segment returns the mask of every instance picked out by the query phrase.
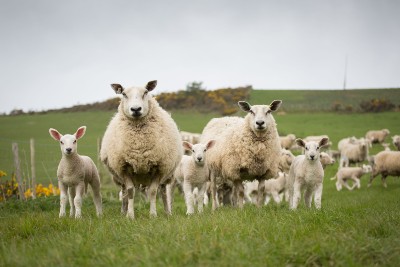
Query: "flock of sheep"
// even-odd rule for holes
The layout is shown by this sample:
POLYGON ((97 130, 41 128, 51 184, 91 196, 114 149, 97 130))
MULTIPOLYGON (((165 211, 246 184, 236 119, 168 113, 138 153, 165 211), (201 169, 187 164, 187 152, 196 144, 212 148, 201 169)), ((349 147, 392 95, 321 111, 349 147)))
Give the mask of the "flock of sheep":
MULTIPOLYGON (((381 174, 383 183, 388 175, 400 176, 400 151, 384 151, 372 157, 368 152, 370 145, 377 142, 382 143, 389 132, 387 130, 368 132, 365 138, 358 139, 354 137, 344 139, 339 142, 339 151, 332 151, 328 136, 312 136, 302 139, 297 138, 292 134, 280 138, 272 113, 280 107, 282 101, 274 100, 268 105, 251 105, 244 101, 239 101, 239 107, 248 114, 244 117, 225 117, 212 119, 206 126, 201 134, 194 134, 180 131, 171 117, 149 93, 156 87, 158 81, 149 81, 146 86, 125 88, 118 84, 111 85, 117 95, 121 95, 121 101, 117 112, 110 122, 103 137, 100 152, 100 158, 111 174, 114 182, 119 186, 122 203, 121 211, 129 218, 134 219, 134 201, 135 191, 144 188, 150 202, 150 216, 156 216, 156 199, 158 190, 162 197, 165 213, 171 214, 175 187, 179 185, 183 191, 188 214, 194 214, 196 204, 199 213, 203 211, 203 203, 207 203, 210 194, 213 211, 222 205, 232 205, 242 208, 245 202, 249 202, 260 206, 268 203, 271 197, 278 203, 284 199, 289 202, 289 209, 296 209, 302 196, 307 207, 311 207, 313 197, 315 208, 321 208, 322 190, 325 166, 333 163, 340 158, 340 168, 335 176, 337 191, 344 186, 350 190, 361 185, 359 181, 362 174, 372 171, 369 186, 376 175, 381 174), (361 167, 350 167, 350 163, 359 163, 367 160, 372 164, 361 167), (301 149, 301 155, 295 157, 291 150, 301 149), (348 186, 347 180, 354 180, 353 187, 348 186)), ((82 126, 72 135, 63 135, 53 128, 49 130, 51 136, 60 143, 62 156, 57 173, 60 190, 60 217, 65 216, 67 196, 71 205, 70 216, 81 217, 82 198, 90 183, 93 193, 93 197, 98 217, 102 215, 99 174, 92 160, 77 153, 77 140, 84 135, 86 127, 82 126)), ((400 150, 400 136, 393 136, 393 143, 400 150)))

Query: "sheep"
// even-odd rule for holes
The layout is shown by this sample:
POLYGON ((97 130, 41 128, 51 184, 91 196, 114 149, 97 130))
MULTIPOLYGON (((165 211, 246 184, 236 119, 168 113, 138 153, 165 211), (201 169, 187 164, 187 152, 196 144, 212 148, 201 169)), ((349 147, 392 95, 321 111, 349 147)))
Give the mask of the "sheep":
POLYGON ((161 192, 165 212, 170 215, 172 198, 169 183, 175 169, 178 165, 183 155, 182 141, 176 124, 168 113, 160 107, 157 101, 149 94, 157 85, 157 81, 149 81, 145 87, 135 87, 125 88, 118 84, 111 85, 116 94, 122 95, 118 110, 108 125, 103 137, 100 153, 101 160, 112 174, 114 182, 124 191, 124 201, 127 205, 127 217, 134 220, 134 201, 135 187, 140 185, 148 187, 148 191, 150 203, 150 216, 157 216, 156 207, 157 190, 161 184, 161 192))
MULTIPOLYGON (((273 179, 265 180, 265 195, 266 195, 264 203, 266 205, 269 203, 271 196, 277 204, 281 203, 282 199, 279 195, 285 191, 286 187, 287 174, 283 172, 278 172, 278 176, 273 179)), ((257 203, 257 199, 259 182, 256 180, 251 181, 244 181, 244 193, 246 202, 250 203, 255 204, 257 203)))
POLYGON ((192 144, 196 144, 199 143, 201 135, 197 133, 193 133, 185 131, 180 131, 181 137, 182 137, 182 141, 186 141, 192 144))
MULTIPOLYGON (((303 137, 304 142, 314 141, 317 142, 323 138, 328 138, 329 140, 329 136, 327 135, 321 135, 317 136, 308 136, 304 138, 303 137)), ((323 149, 325 150, 329 150, 332 145, 332 142, 327 142, 329 143, 325 145, 323 149)), ((304 151, 303 152, 304 154, 304 151)))
POLYGON ((67 193, 68 195, 71 208, 70 209, 70 217, 81 218, 82 197, 85 192, 86 194, 88 183, 91 186, 93 194, 93 200, 95 205, 97 217, 102 215, 102 202, 100 190, 100 179, 98 171, 94 163, 91 158, 87 156, 79 155, 77 149, 77 140, 83 137, 86 131, 86 126, 81 126, 73 135, 69 134, 61 135, 56 129, 50 128, 49 131, 51 137, 60 142, 62 157, 58 166, 57 174, 60 193, 60 207, 59 218, 64 217, 66 213, 67 193))
POLYGON ((323 186, 324 170, 319 159, 320 155, 320 149, 328 144, 329 139, 324 137, 318 142, 313 141, 305 142, 301 139, 296 139, 297 144, 305 149, 305 154, 297 156, 291 166, 288 179, 289 181, 289 206, 291 210, 297 209, 301 196, 301 191, 305 190, 304 195, 305 204, 309 208, 311 207, 312 197, 314 194, 314 204, 317 209, 321 209, 322 190, 323 186))
POLYGON ((383 186, 386 188, 387 187, 386 180, 387 176, 400 176, 400 151, 382 151, 375 155, 374 160, 374 164, 373 168, 368 185, 368 187, 370 187, 374 178, 381 173, 383 186))
POLYGON ((203 206, 204 194, 207 186, 207 182, 209 179, 209 172, 206 163, 206 152, 215 145, 215 140, 211 140, 206 144, 192 144, 188 142, 184 141, 182 146, 187 150, 192 150, 192 155, 190 156, 184 155, 174 173, 174 178, 182 184, 183 184, 183 188, 187 210, 186 214, 189 215, 194 213, 194 197, 193 190, 198 187, 197 199, 198 211, 200 214, 203 210, 203 206))
POLYGON ((349 190, 353 190, 356 186, 358 189, 361 187, 360 180, 362 175, 368 173, 372 172, 372 167, 369 165, 362 164, 364 165, 361 167, 347 167, 339 168, 339 169, 335 175, 335 176, 330 179, 333 180, 337 179, 336 183, 336 187, 337 191, 341 191, 343 185, 344 186, 349 190), (348 179, 354 180, 353 181, 353 186, 351 187, 347 184, 348 179))
POLYGON ((341 154, 340 167, 348 167, 350 163, 357 163, 365 161, 368 158, 369 154, 369 144, 367 139, 361 138, 361 139, 354 143, 349 143, 341 149, 341 154))
POLYGON ((328 153, 324 152, 320 152, 320 159, 323 169, 325 169, 327 165, 333 165, 335 163, 335 159, 332 158, 328 153))
POLYGON ((252 180, 256 179, 260 181, 259 185, 257 206, 261 206, 264 200, 264 181, 277 175, 278 171, 281 148, 275 121, 271 113, 277 110, 283 101, 275 100, 269 105, 256 105, 252 106, 248 103, 244 101, 239 101, 238 104, 241 109, 248 113, 245 118, 233 117, 214 118, 207 124, 202 133, 201 141, 216 139, 216 145, 207 156, 207 163, 211 171, 211 183, 212 209, 215 210, 217 206, 216 197, 216 179, 221 178, 222 181, 229 181, 233 182, 235 195, 234 199, 239 208, 243 208, 243 204, 244 190, 242 182, 245 180, 252 180))
POLYGON ((400 152, 400 135, 395 135, 393 136, 392 137, 393 144, 400 152))
POLYGON ((383 143, 381 144, 383 147, 385 152, 386 151, 391 151, 390 146, 390 144, 388 143, 383 143))
POLYGON ((358 140, 360 139, 358 139, 354 136, 350 137, 349 137, 341 139, 338 143, 338 151, 341 152, 344 147, 348 145, 346 144, 355 144, 360 141, 358 140))
POLYGON ((290 149, 294 143, 294 142, 296 138, 297 137, 293 134, 289 134, 285 136, 280 136, 280 139, 281 147, 285 149, 290 149))
POLYGON ((380 130, 371 130, 366 133, 365 138, 371 140, 372 143, 381 143, 385 141, 386 136, 390 134, 390 131, 387 129, 384 129, 380 130))
POLYGON ((285 149, 281 149, 280 159, 279 164, 279 169, 283 172, 288 173, 291 165, 295 157, 291 151, 285 149))

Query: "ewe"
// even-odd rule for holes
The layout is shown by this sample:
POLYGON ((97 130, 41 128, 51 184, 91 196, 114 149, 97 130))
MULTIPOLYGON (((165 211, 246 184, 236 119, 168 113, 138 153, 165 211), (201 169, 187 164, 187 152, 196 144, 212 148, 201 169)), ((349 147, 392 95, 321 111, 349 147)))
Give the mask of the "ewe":
POLYGON ((148 187, 150 203, 150 216, 156 216, 156 199, 158 187, 161 183, 161 193, 164 204, 164 208, 167 214, 171 214, 171 197, 168 183, 181 159, 183 153, 181 137, 175 123, 169 114, 159 106, 158 102, 149 94, 156 86, 157 81, 149 81, 145 87, 138 87, 124 88, 118 84, 111 85, 115 92, 122 96, 118 111, 110 122, 105 132, 102 142, 100 154, 101 161, 106 165, 113 176, 113 180, 120 186, 124 193, 124 203, 127 203, 127 218, 134 219, 134 202, 135 186, 142 185, 148 187))
POLYGON ((278 174, 281 149, 279 137, 276 127, 276 123, 271 113, 277 110, 281 104, 281 100, 275 100, 269 105, 256 105, 252 106, 248 103, 244 101, 239 101, 238 105, 248 113, 245 118, 232 117, 228 117, 213 119, 209 122, 203 131, 201 139, 203 143, 216 138, 216 143, 214 148, 210 150, 207 156, 207 163, 211 171, 211 183, 212 207, 213 211, 217 206, 216 197, 216 179, 220 178, 222 182, 230 180, 234 186, 235 197, 234 198, 237 205, 242 209, 244 194, 243 181, 255 179, 259 181, 258 200, 257 205, 261 206, 265 199, 264 181, 274 177, 278 174))
POLYGON ((387 176, 400 176, 400 151, 382 151, 380 152, 374 156, 374 163, 373 168, 368 185, 368 187, 370 187, 373 180, 377 175, 381 174, 383 186, 386 188, 387 187, 386 180, 387 176))
POLYGON ((300 200, 302 191, 304 191, 304 198, 306 206, 310 208, 311 207, 312 197, 314 194, 314 204, 317 209, 321 208, 322 189, 323 187, 324 170, 321 162, 319 158, 320 156, 320 149, 328 144, 329 140, 328 138, 322 138, 319 142, 311 141, 306 143, 301 139, 296 139, 297 144, 305 149, 305 154, 297 156, 294 160, 290 168, 289 175, 289 203, 290 209, 296 209, 300 200))
POLYGON ((97 168, 91 158, 77 154, 77 140, 81 138, 85 134, 86 126, 81 126, 74 135, 69 134, 61 135, 56 129, 50 128, 49 133, 55 140, 60 142, 62 157, 57 170, 58 183, 60 191, 60 210, 59 217, 64 217, 66 213, 67 193, 68 195, 71 208, 70 209, 70 217, 81 218, 82 197, 85 192, 86 194, 88 183, 91 187, 93 192, 93 198, 96 209, 97 216, 102 216, 102 203, 100 191, 100 180, 97 168))

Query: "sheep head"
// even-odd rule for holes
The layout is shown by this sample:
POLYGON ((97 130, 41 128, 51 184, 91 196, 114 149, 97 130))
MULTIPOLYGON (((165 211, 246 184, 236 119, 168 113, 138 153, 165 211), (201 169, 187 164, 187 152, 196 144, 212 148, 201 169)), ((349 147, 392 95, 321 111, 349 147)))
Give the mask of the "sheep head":
POLYGON ((111 84, 111 86, 114 90, 116 94, 121 94, 122 96, 120 104, 122 108, 122 110, 126 117, 133 119, 139 119, 144 117, 148 114, 149 110, 149 102, 152 96, 147 94, 155 88, 157 84, 156 80, 147 83, 147 85, 143 87, 136 87, 124 88, 119 84, 111 84))
POLYGON ((251 106, 248 102, 242 101, 238 102, 239 107, 244 111, 249 113, 250 121, 250 126, 253 132, 262 132, 266 131, 269 125, 275 125, 275 121, 271 113, 277 110, 280 106, 282 102, 281 100, 275 100, 269 105, 255 105, 251 106))
POLYGON ((61 135, 56 129, 50 128, 49 131, 50 134, 55 140, 60 142, 60 147, 63 154, 67 155, 71 155, 75 153, 77 153, 77 140, 83 137, 86 131, 86 126, 82 126, 78 128, 78 130, 73 135, 69 134, 61 135))
POLYGON ((206 145, 201 143, 197 144, 192 144, 189 142, 183 141, 183 145, 184 149, 192 151, 192 155, 193 159, 196 164, 201 166, 205 164, 204 163, 206 159, 206 151, 214 146, 214 145, 216 141, 214 140, 209 140, 206 145))
POLYGON ((318 142, 312 141, 306 142, 303 140, 299 138, 295 140, 297 141, 296 142, 299 146, 304 148, 305 150, 305 155, 308 160, 315 161, 319 160, 320 154, 320 149, 325 146, 328 145, 329 141, 329 139, 327 138, 323 138, 318 142))

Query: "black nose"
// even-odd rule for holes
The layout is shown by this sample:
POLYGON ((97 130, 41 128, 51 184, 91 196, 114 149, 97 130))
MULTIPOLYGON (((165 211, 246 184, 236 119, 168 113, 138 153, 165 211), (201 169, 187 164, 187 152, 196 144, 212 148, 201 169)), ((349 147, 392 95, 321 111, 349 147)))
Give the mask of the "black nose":
POLYGON ((198 161, 201 161, 202 159, 202 157, 197 157, 198 161))
POLYGON ((315 160, 314 159, 315 156, 312 155, 310 156, 311 160, 315 160))
POLYGON ((259 121, 256 121, 256 124, 260 126, 262 126, 265 122, 261 120, 257 120, 259 121))
POLYGON ((72 148, 66 148, 67 153, 68 152, 71 152, 72 150, 72 148))
POLYGON ((133 107, 129 109, 133 112, 137 112, 141 111, 142 108, 141 107, 135 108, 133 108, 133 107))

